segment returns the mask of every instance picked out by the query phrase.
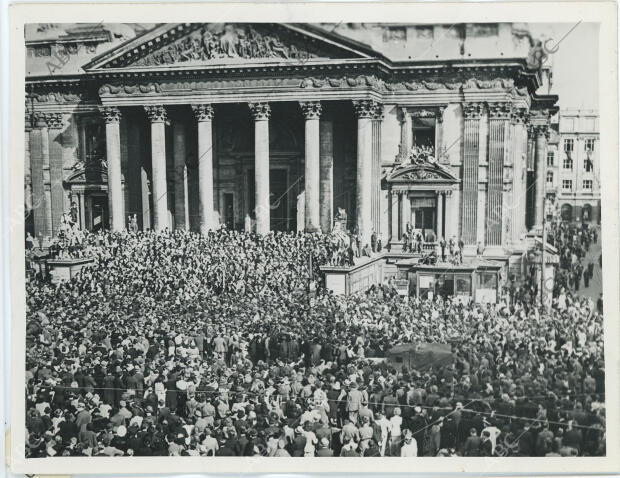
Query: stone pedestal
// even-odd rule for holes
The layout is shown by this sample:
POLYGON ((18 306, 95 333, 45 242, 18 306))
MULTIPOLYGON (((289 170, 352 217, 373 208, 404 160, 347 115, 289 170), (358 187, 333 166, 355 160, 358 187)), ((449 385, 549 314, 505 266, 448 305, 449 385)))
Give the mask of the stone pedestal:
POLYGON ((84 266, 88 266, 94 263, 93 258, 88 257, 86 258, 60 259, 51 259, 47 261, 47 265, 52 283, 56 284, 67 281, 76 276, 84 266))

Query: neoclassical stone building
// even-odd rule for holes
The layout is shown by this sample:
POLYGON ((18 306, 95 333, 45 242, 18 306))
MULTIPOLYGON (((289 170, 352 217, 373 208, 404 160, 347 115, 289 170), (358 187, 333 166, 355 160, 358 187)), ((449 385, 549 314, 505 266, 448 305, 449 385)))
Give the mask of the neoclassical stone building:
POLYGON ((506 261, 523 253, 525 233, 540 228, 542 221, 549 117, 556 112, 556 96, 537 94, 544 80, 543 50, 523 26, 512 24, 398 25, 219 24, 189 23, 150 25, 30 25, 27 30, 26 115, 26 194, 27 228, 38 237, 57 233, 63 212, 70 211, 84 228, 124 229, 135 216, 139 228, 186 228, 205 231, 223 224, 232 228, 254 227, 258 231, 311 229, 330 230, 338 207, 347 211, 349 229, 358 230, 366 244, 373 231, 397 249, 408 223, 431 239, 463 238, 468 255, 482 247, 487 258, 506 261))

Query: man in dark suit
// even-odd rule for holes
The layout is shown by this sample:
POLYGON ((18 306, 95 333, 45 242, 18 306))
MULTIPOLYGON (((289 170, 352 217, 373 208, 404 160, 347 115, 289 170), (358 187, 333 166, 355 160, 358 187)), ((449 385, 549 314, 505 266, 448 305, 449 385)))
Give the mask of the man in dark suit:
POLYGON ((478 435, 476 430, 473 426, 469 432, 470 434, 465 443, 463 452, 464 456, 482 456, 480 455, 482 440, 478 435))

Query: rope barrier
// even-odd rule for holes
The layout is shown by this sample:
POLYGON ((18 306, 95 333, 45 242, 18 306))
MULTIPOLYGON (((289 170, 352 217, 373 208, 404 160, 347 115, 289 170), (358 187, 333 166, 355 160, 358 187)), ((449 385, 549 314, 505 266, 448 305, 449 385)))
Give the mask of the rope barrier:
MULTIPOLYGON (((474 398, 461 408, 454 409, 442 407, 426 405, 394 404, 388 404, 387 407, 398 408, 414 408, 418 407, 426 409, 437 410, 453 410, 446 415, 426 426, 423 430, 416 431, 415 433, 422 431, 436 423, 451 415, 459 410, 476 414, 486 415, 495 417, 529 421, 567 426, 568 422, 561 422, 551 421, 545 418, 536 418, 502 414, 494 412, 487 412, 470 409, 466 407, 477 401, 482 399, 474 398)), ((98 390, 135 391, 135 389, 127 389, 110 387, 106 388, 92 387, 98 390)), ((321 401, 340 403, 347 403, 347 399, 331 399, 327 398, 321 401)), ((196 391, 196 394, 223 394, 219 391, 210 391, 196 391)), ((386 406, 385 402, 379 402, 367 401, 367 405, 386 406)), ((573 424, 574 427, 593 429, 598 427, 573 424)), ((261 396, 258 392, 237 392, 248 395, 261 396)), ((70 387, 59 387, 62 388, 76 390, 76 388, 70 387)), ((569 414, 578 410, 567 411, 569 414)), ((312 397, 307 397, 306 401, 312 399, 312 397)), ((592 415, 596 415, 596 413, 589 413, 592 415)), ((560 412, 561 410, 552 409, 560 412)))

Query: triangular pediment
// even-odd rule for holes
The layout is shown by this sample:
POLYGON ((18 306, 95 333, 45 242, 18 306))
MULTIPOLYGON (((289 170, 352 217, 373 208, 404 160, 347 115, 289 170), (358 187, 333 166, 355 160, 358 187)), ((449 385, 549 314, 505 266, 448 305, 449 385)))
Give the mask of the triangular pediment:
POLYGON ((167 69, 171 66, 186 67, 194 67, 214 65, 235 65, 253 63, 309 62, 328 59, 350 59, 381 58, 380 54, 363 44, 311 25, 302 24, 250 23, 184 23, 182 24, 163 24, 95 58, 83 68, 87 71, 111 71, 129 69, 167 69))
POLYGON ((458 181, 456 177, 446 168, 437 163, 423 162, 425 163, 406 163, 398 165, 389 173, 385 179, 389 183, 447 183, 452 184, 458 181))
POLYGON ((70 185, 97 184, 107 185, 107 169, 104 164, 93 165, 78 163, 75 169, 65 180, 66 183, 70 185))

